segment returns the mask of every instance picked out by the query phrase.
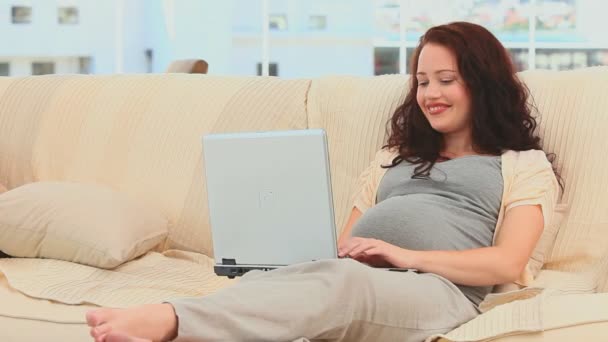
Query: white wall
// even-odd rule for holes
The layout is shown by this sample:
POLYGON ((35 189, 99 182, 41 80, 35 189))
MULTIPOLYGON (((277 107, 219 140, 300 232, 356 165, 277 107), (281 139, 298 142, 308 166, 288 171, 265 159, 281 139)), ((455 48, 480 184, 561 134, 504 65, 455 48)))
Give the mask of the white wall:
MULTIPOLYGON (((64 61, 69 58, 92 57, 92 72, 103 74, 116 72, 122 67, 123 72, 145 72, 143 10, 144 0, 106 0, 102 1, 84 0, 0 0, 0 41, 11 43, 0 45, 0 60, 11 60, 11 74, 20 75, 27 69, 23 65, 27 60, 44 59, 57 62, 56 72, 64 70, 64 61), (58 6, 76 6, 79 11, 79 23, 74 25, 62 25, 57 22, 58 6), (13 24, 11 20, 11 6, 32 6, 32 19, 30 24, 13 24), (117 8, 123 4, 124 30, 118 35, 116 29, 120 26, 117 8), (123 57, 117 60, 117 53, 123 57), (117 48, 123 48, 122 54, 117 48)), ((68 72, 77 72, 77 68, 68 72)))
MULTIPOLYGON (((0 45, 0 60, 10 60, 12 76, 27 74, 32 67, 26 65, 34 60, 47 60, 56 62, 56 72, 78 72, 77 57, 92 57, 92 73, 100 74, 121 73, 142 73, 147 71, 145 51, 151 48, 153 55, 152 72, 164 72, 172 61, 179 59, 205 59, 210 65, 209 74, 254 75, 262 56, 262 0, 256 0, 50 0, 0 0, 0 41, 12 43, 0 45), (57 21, 58 6, 76 6, 79 10, 79 23, 74 25, 60 25, 57 21), (11 24, 11 6, 32 6, 32 22, 28 24, 11 24)), ((368 12, 374 8, 369 0, 272 0, 270 4, 270 13, 283 13, 288 16, 289 30, 285 32, 271 32, 270 59, 279 64, 279 75, 283 77, 308 77, 331 73, 358 74, 373 74, 372 16, 368 12), (309 15, 328 15, 328 28, 322 31, 310 32, 307 27, 309 15)))
MULTIPOLYGON (((119 36, 115 38, 116 46, 115 50, 120 49, 119 61, 115 53, 115 63, 122 63, 122 72, 129 73, 146 73, 146 62, 145 51, 147 47, 146 42, 146 8, 151 1, 149 0, 114 0, 117 4, 117 10, 122 16, 116 14, 116 20, 123 19, 122 23, 116 23, 115 30, 122 28, 122 35, 118 31, 113 33, 119 36)), ((99 53, 105 53, 105 51, 99 51, 99 53)))
MULTIPOLYGON (((270 31, 270 62, 278 64, 278 75, 283 78, 295 78, 314 77, 333 74, 364 75, 373 75, 373 32, 374 22, 371 13, 374 9, 373 2, 368 0, 311 0, 307 1, 295 0, 270 0, 269 15, 287 15, 287 31, 270 31), (317 31, 308 29, 310 15, 324 15, 327 19, 327 28, 317 31)), ((258 10, 241 11, 236 18, 242 32, 235 31, 233 57, 234 69, 243 74, 249 70, 249 74, 255 73, 255 65, 261 61, 261 51, 255 44, 261 45, 261 39, 252 36, 251 32, 261 32, 262 16, 258 6, 258 10)))
POLYGON ((154 52, 154 72, 161 72, 165 70, 171 61, 179 59, 205 59, 210 65, 210 73, 221 74, 227 73, 230 68, 229 54, 231 47, 232 16, 234 0, 177 0, 147 0, 146 5, 146 45, 152 48, 154 52))
POLYGON ((373 44, 371 40, 359 39, 330 39, 312 38, 292 41, 277 39, 271 40, 270 61, 278 63, 278 76, 285 78, 303 78, 318 77, 326 75, 352 75, 369 76, 373 75, 373 44))

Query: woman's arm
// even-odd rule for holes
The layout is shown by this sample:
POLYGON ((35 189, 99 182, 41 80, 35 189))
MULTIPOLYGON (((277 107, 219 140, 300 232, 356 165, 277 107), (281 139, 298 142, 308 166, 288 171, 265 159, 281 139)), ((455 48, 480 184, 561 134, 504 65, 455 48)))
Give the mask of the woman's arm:
POLYGON ((407 268, 414 268, 424 272, 434 273, 442 276, 454 283, 473 286, 486 286, 507 283, 516 280, 523 270, 542 232, 544 224, 542 212, 539 205, 525 205, 510 209, 506 214, 501 229, 494 246, 460 251, 418 251, 403 249, 378 240, 370 239, 352 239, 340 249, 340 256, 347 255, 354 258, 382 255, 385 260, 396 267, 407 268))
POLYGON ((536 244, 540 237, 544 226, 543 217, 540 206, 533 205, 515 207, 509 210, 506 215, 495 245, 491 247, 458 251, 416 251, 402 250, 400 261, 406 267, 416 268, 422 271, 435 273, 444 277, 455 283, 464 285, 479 286, 501 284, 511 282, 517 279, 525 267, 536 244))
POLYGON ((350 237, 352 229, 354 225, 362 215, 362 213, 357 207, 353 207, 353 208, 350 215, 348 220, 342 231, 338 240, 338 246, 342 246, 350 237))

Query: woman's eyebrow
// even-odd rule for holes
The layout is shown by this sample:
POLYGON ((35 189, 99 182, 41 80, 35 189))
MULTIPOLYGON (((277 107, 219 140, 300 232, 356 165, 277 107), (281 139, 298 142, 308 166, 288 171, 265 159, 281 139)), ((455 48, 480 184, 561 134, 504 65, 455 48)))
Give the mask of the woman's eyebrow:
MULTIPOLYGON (((454 72, 454 73, 457 71, 450 69, 440 69, 442 70, 438 70, 433 73, 437 74, 443 72, 454 72)), ((426 72, 417 72, 416 75, 426 75, 426 72)))

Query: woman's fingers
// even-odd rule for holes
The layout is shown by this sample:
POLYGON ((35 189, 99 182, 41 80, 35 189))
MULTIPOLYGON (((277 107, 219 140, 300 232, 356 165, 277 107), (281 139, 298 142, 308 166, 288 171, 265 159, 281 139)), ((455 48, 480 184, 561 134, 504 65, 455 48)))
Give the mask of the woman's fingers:
POLYGON ((351 238, 339 248, 338 253, 340 257, 349 256, 347 257, 355 258, 363 253, 370 254, 366 252, 372 248, 375 250, 374 254, 382 254, 378 245, 378 240, 365 238, 351 238))
POLYGON ((363 241, 363 239, 359 238, 351 238, 344 244, 339 249, 339 256, 342 257, 349 256, 351 251, 355 248, 359 246, 363 241))
POLYGON ((376 246, 372 245, 371 247, 366 250, 365 249, 365 253, 369 256, 374 256, 382 254, 380 253, 379 252, 379 248, 376 246))
POLYGON ((349 253, 350 258, 356 258, 361 255, 369 255, 367 251, 375 247, 368 241, 360 244, 349 253))

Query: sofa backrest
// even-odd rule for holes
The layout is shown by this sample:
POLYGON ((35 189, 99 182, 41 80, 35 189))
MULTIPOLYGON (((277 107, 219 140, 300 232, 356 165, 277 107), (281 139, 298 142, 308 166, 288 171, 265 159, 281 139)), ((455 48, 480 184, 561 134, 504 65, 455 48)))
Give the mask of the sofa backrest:
POLYGON ((569 212, 560 228, 554 246, 544 267, 548 269, 579 272, 591 271, 598 282, 598 290, 604 292, 608 291, 608 234, 608 159, 606 155, 608 148, 607 134, 608 130, 608 67, 595 67, 572 71, 531 71, 520 74, 530 89, 540 114, 540 132, 545 150, 556 154, 556 163, 566 186, 562 202, 569 204, 569 212))
POLYGON ((166 247, 190 250, 212 255, 203 173, 201 135, 211 132, 287 129, 303 129, 307 127, 305 103, 310 81, 249 77, 214 77, 201 75, 167 74, 163 75, 63 76, 26 77, 17 79, 0 78, 0 182, 11 188, 33 181, 58 180, 105 184, 165 213, 172 225, 166 247))
MULTIPOLYGON (((317 128, 324 128, 328 133, 337 228, 341 230, 352 207, 351 198, 358 176, 385 141, 386 121, 406 96, 408 76, 397 75, 370 77, 324 77, 312 80, 283 80, 275 78, 165 74, 159 75, 71 76, 45 76, 18 78, 0 78, 0 182, 11 188, 33 181, 64 180, 105 184, 163 211, 172 222, 167 248, 190 250, 212 255, 201 155, 201 135, 208 132, 317 128)), ((608 201, 608 162, 604 154, 608 149, 608 117, 605 113, 608 103, 608 66, 571 71, 530 71, 519 74, 530 88, 539 111, 539 128, 545 150, 557 154, 556 164, 567 186, 562 201, 570 204, 570 210, 561 227, 545 268, 581 272, 592 270, 597 277, 600 291, 608 291, 608 201)))

